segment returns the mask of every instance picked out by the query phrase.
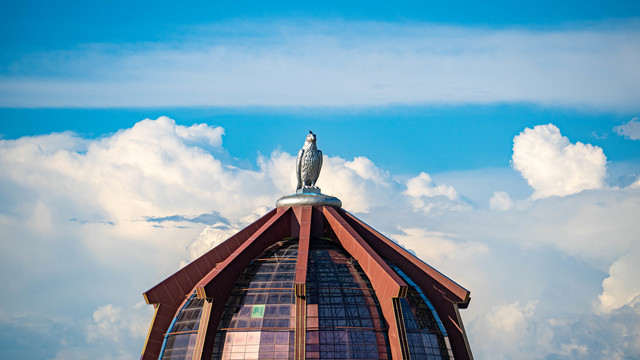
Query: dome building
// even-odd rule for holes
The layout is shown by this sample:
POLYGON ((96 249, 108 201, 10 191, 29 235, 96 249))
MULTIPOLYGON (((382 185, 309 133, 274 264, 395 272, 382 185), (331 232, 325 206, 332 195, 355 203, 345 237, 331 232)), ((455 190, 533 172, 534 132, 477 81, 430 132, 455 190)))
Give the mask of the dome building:
POLYGON ((472 356, 458 309, 467 307, 470 300, 468 291, 343 209, 339 199, 322 194, 314 184, 320 171, 322 155, 315 147, 315 136, 311 132, 298 156, 297 172, 299 181, 297 193, 278 199, 276 208, 143 294, 147 303, 156 307, 141 358, 146 360, 290 359, 442 359, 471 360, 472 356), (320 154, 308 162, 303 152, 316 151, 320 154))

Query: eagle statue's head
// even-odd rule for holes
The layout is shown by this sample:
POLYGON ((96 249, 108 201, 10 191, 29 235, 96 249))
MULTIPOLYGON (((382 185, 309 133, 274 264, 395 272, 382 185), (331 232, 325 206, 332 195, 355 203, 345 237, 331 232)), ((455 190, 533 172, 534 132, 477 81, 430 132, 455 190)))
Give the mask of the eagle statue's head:
POLYGON ((315 143, 316 141, 316 135, 311 131, 309 131, 309 133, 306 138, 306 142, 311 143, 315 143))

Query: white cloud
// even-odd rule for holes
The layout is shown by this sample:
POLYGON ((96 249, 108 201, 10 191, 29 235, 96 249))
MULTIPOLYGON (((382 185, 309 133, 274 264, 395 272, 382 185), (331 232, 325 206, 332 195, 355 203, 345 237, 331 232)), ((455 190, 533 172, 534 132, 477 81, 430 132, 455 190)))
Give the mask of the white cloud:
POLYGON ((138 339, 138 341, 143 341, 147 334, 152 315, 154 310, 143 302, 140 302, 126 309, 110 304, 98 307, 93 313, 93 322, 86 327, 86 333, 87 341, 92 342, 119 342, 124 339, 131 337, 138 339))
POLYGON ((514 168, 519 171, 535 191, 531 199, 538 199, 553 196, 565 196, 589 189, 600 189, 605 185, 606 169, 606 157, 601 148, 579 142, 572 144, 567 137, 561 135, 560 130, 553 124, 535 126, 533 129, 527 128, 513 139, 513 148, 512 163, 514 168))
POLYGON ((528 323, 533 316, 536 308, 536 301, 529 301, 522 306, 518 300, 512 303, 505 303, 494 306, 483 316, 475 320, 473 329, 469 335, 474 337, 475 350, 475 355, 481 358, 507 359, 516 358, 531 358, 531 354, 526 354, 525 350, 531 341, 529 332, 531 327, 528 323), (497 353, 494 349, 500 349, 497 353))
POLYGON ((536 306, 536 301, 531 301, 521 306, 518 301, 510 304, 505 304, 494 308, 492 312, 488 314, 487 321, 488 327, 496 334, 512 334, 518 332, 522 332, 526 322, 526 319, 532 317, 532 316, 536 306))
POLYGON ((18 107, 237 106, 253 105, 276 106, 334 106, 402 104, 524 102, 615 110, 637 110, 640 79, 636 58, 640 51, 638 23, 609 23, 541 30, 473 28, 414 23, 409 25, 369 22, 359 22, 249 23, 237 21, 189 30, 190 36, 175 42, 118 45, 112 44, 81 46, 76 49, 32 54, 16 60, 7 72, 0 74, 0 106, 18 107))
POLYGON ((349 209, 354 212, 368 212, 374 207, 389 201, 393 196, 395 192, 394 188, 398 185, 392 181, 389 175, 384 171, 378 168, 368 159, 364 157, 357 157, 352 161, 348 161, 339 157, 329 157, 325 156, 322 169, 322 174, 318 181, 317 185, 321 188, 323 193, 337 196, 342 202, 344 207, 349 209))
POLYGON ((603 291, 599 296, 599 310, 607 312, 635 302, 640 302, 640 275, 640 254, 636 253, 632 253, 623 256, 612 264, 609 269, 609 276, 602 282, 603 291))
POLYGON ((115 307, 110 304, 98 308, 93 314, 94 325, 89 327, 87 334, 87 339, 90 341, 94 340, 100 337, 101 338, 107 337, 117 342, 122 335, 129 335, 122 331, 123 324, 122 323, 122 309, 118 307, 115 307))
POLYGON ((261 156, 258 157, 258 164, 260 169, 274 185, 278 192, 278 195, 287 195, 293 193, 296 187, 297 181, 295 171, 295 157, 290 154, 274 151, 269 157, 261 156))
POLYGON ((453 263, 465 262, 475 257, 485 255, 488 251, 487 246, 483 243, 467 241, 456 241, 451 239, 452 235, 428 230, 423 228, 401 228, 401 233, 393 234, 390 236, 400 244, 417 253, 425 261, 439 269, 449 266, 453 263))
MULTIPOLYGON (((207 145, 215 148, 222 146, 222 135, 224 135, 224 129, 220 127, 212 128, 205 124, 198 124, 190 127, 176 126, 176 133, 180 138, 199 145, 207 145)), ((168 120, 167 118, 163 118, 163 120, 168 120)))
POLYGON ((407 181, 407 187, 406 194, 412 197, 417 198, 424 196, 427 197, 431 197, 444 196, 450 200, 454 200, 458 199, 458 195, 453 187, 441 184, 437 185, 434 184, 429 174, 422 172, 416 177, 412 178, 407 181))
POLYGON ((617 126, 613 129, 618 135, 623 136, 628 139, 635 140, 640 140, 640 120, 638 117, 634 117, 628 122, 622 125, 617 126))
POLYGON ((451 185, 439 184, 435 184, 432 180, 429 174, 422 172, 417 176, 409 179, 406 183, 406 189, 404 193, 409 196, 415 209, 420 209, 427 213, 443 210, 466 210, 470 209, 469 205, 459 198, 457 191, 451 185))
POLYGON ((220 223, 210 225, 203 229, 196 239, 195 239, 187 246, 188 256, 188 261, 181 262, 180 267, 184 266, 218 245, 235 234, 242 229, 220 223))
POLYGON ((513 206, 513 201, 509 195, 509 194, 503 191, 496 191, 493 195, 490 200, 490 208, 495 210, 504 211, 510 210, 513 206))
POLYGON ((540 316, 539 305, 534 301, 529 301, 523 305, 517 301, 495 305, 487 313, 473 321, 472 329, 469 333, 475 358, 484 359, 589 359, 587 360, 637 358, 640 354, 640 324, 640 308, 638 304, 623 307, 608 314, 565 314, 560 318, 540 316))
POLYGON ((347 161, 344 165, 348 168, 354 171, 360 177, 364 179, 372 181, 379 184, 384 185, 389 182, 389 174, 375 166, 373 162, 367 158, 363 156, 358 156, 352 161, 347 161))
POLYGON ((630 306, 626 306, 606 314, 588 314, 571 321, 565 321, 552 325, 554 335, 549 353, 555 353, 571 359, 631 359, 640 357, 640 307, 637 303, 630 306))
MULTIPOLYGON (((508 244, 525 248, 551 247, 569 256, 579 258, 605 274, 612 263, 624 255, 640 248, 640 244, 636 234, 640 232, 640 223, 635 220, 640 212, 639 189, 609 189, 594 191, 587 191, 568 197, 550 197, 531 202, 519 204, 510 210, 500 212, 479 210, 466 212, 444 213, 430 221, 431 230, 456 234, 462 239, 476 239, 480 241, 492 243, 501 243, 500 247, 508 244)), ((402 224, 398 218, 406 214, 400 214, 392 220, 402 224)))

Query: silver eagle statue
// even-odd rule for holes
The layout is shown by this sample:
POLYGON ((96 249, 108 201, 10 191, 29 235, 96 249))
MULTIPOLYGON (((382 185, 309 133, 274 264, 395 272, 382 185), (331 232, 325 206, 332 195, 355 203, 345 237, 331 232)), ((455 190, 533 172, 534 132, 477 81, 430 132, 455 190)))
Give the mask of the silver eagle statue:
POLYGON ((316 135, 309 131, 302 149, 298 153, 296 163, 297 187, 296 189, 299 193, 304 188, 310 188, 319 190, 315 185, 320 173, 323 161, 322 152, 317 149, 316 140, 316 135))

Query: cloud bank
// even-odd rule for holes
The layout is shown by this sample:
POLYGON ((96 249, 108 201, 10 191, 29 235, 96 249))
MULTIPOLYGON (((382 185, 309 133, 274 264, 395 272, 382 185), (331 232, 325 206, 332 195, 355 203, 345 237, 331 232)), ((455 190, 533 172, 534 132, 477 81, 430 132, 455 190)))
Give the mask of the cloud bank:
POLYGON ((418 23, 404 25, 370 22, 281 22, 249 23, 238 21, 194 28, 165 42, 133 44, 79 44, 76 48, 28 54, 11 62, 0 74, 0 107, 124 107, 193 106, 379 106, 394 104, 480 104, 502 102, 520 102, 619 111, 635 111, 639 110, 640 76, 637 59, 640 54, 640 25, 636 22, 612 22, 550 29, 488 28, 471 28, 418 23))
MULTIPOLYGON (((146 119, 126 129, 93 140, 69 132, 0 141, 0 271, 7 296, 0 297, 0 358, 123 359, 136 357, 142 346, 152 310, 141 302, 141 293, 272 208, 276 199, 294 190, 294 155, 278 151, 257 158, 258 170, 246 170, 231 166, 217 156, 224 148, 224 128, 204 125, 181 126, 165 116, 155 120, 146 119), (32 344, 43 344, 48 353, 35 350, 32 344)), ((572 359, 635 358, 640 356, 640 285, 638 281, 640 188, 611 188, 601 185, 607 166, 602 150, 589 144, 572 143, 551 124, 524 130, 514 138, 513 166, 527 179, 535 191, 531 198, 513 198, 499 182, 479 181, 493 197, 483 207, 466 202, 464 193, 424 172, 408 178, 389 173, 364 156, 347 159, 327 155, 318 185, 326 192, 340 197, 346 208, 470 290, 474 301, 462 314, 476 359, 572 359)), ((460 173, 456 176, 467 177, 475 173, 460 173)))

